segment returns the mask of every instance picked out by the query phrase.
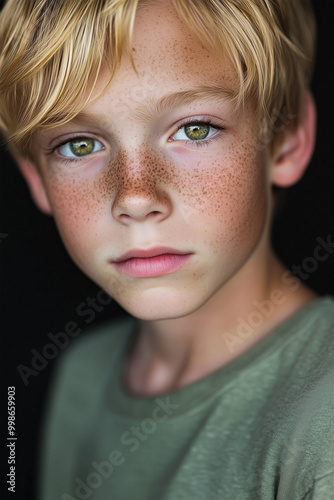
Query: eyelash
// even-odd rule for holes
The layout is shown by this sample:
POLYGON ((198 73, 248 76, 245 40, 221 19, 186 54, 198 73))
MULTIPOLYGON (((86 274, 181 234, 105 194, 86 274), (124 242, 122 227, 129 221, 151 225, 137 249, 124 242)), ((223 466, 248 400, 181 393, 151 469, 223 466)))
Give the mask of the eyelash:
MULTIPOLYGON (((199 124, 203 125, 207 125, 212 128, 218 131, 222 131, 226 129, 225 128, 214 123, 210 120, 190 119, 181 124, 176 131, 171 135, 175 135, 178 131, 187 126, 199 124)), ((201 147, 208 146, 212 143, 220 138, 220 134, 218 133, 211 137, 198 140, 188 140, 184 142, 184 145, 189 145, 194 146, 199 148, 201 147)), ((56 152, 56 150, 72 141, 80 139, 89 138, 89 136, 73 136, 62 142, 58 144, 50 150, 47 154, 51 156, 56 152)), ((85 156, 75 158, 63 157, 59 155, 57 160, 67 165, 72 164, 81 160, 85 158, 85 156)), ((181 142, 180 140, 175 142, 181 142)), ((87 155, 88 157, 91 155, 87 155)))
MULTIPOLYGON (((178 131, 187 126, 199 124, 203 125, 207 125, 214 129, 218 131, 223 131, 226 129, 219 125, 215 124, 210 120, 193 119, 189 119, 182 123, 178 128, 172 135, 175 135, 178 131)), ((213 136, 207 139, 207 138, 199 140, 188 140, 183 143, 186 145, 195 145, 195 147, 199 147, 208 146, 213 142, 220 139, 221 134, 218 133, 213 136)), ((175 141, 170 141, 173 142, 175 141)))
MULTIPOLYGON (((58 149, 72 141, 83 139, 92 139, 95 141, 100 142, 102 142, 97 139, 88 134, 86 135, 76 135, 65 140, 57 144, 46 153, 48 156, 52 156, 56 153, 58 149)), ((68 165, 72 165, 84 159, 85 157, 85 156, 74 158, 76 157, 67 157, 63 156, 59 153, 57 156, 57 161, 61 162, 62 163, 66 166, 68 165)), ((91 156, 90 155, 89 153, 86 157, 87 157, 91 156)))

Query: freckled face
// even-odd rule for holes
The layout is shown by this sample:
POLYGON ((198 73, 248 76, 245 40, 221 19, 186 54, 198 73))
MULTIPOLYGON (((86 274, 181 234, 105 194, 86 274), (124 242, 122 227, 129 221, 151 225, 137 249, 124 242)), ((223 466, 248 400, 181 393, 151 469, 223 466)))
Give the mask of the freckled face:
MULTIPOLYGON (((134 58, 137 74, 125 57, 111 84, 100 97, 88 105, 84 112, 95 121, 75 122, 40 134, 36 141, 42 178, 59 231, 70 254, 79 267, 133 315, 143 319, 159 319, 185 316, 200 308, 219 293, 246 268, 261 250, 266 233, 269 185, 267 152, 258 146, 258 133, 250 105, 238 113, 225 94, 193 92, 204 86, 234 90, 237 84, 236 72, 227 58, 220 58, 200 45, 185 28, 168 2, 151 3, 138 11, 134 35, 134 58), (115 263, 126 251, 137 249, 151 249, 163 246, 191 255, 179 268, 151 277, 133 277, 123 272, 115 263), (169 95, 189 91, 175 102, 165 98, 169 95), (56 148, 51 155, 46 155, 43 150, 56 148)), ((103 89, 108 76, 105 72, 100 78, 97 90, 103 89)))

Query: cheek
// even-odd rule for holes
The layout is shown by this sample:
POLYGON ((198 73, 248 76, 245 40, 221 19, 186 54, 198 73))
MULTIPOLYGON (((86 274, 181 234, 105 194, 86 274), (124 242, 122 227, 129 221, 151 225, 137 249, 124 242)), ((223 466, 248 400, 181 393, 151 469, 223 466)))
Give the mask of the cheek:
POLYGON ((48 186, 52 189, 48 189, 49 197, 52 207, 54 218, 59 232, 64 244, 72 258, 80 267, 84 267, 84 262, 92 248, 98 232, 98 223, 100 222, 103 211, 98 192, 95 188, 95 182, 91 183, 88 179, 84 179, 76 180, 64 177, 63 179, 55 178, 49 179, 48 186))
POLYGON ((255 151, 245 145, 237 150, 238 152, 232 150, 230 154, 229 168, 226 174, 227 180, 225 187, 219 179, 218 184, 223 186, 216 199, 216 204, 219 203, 219 199, 224 202, 221 206, 223 213, 222 218, 228 221, 230 238, 236 243, 244 244, 247 240, 252 239, 260 233, 263 229, 267 214, 268 193, 267 186, 268 187, 266 162, 264 153, 255 151))
POLYGON ((222 240, 225 245, 230 242, 235 247, 258 237, 263 230, 267 215, 268 189, 266 154, 246 145, 231 147, 225 152, 215 156, 199 152, 196 168, 188 166, 185 173, 179 177, 178 182, 175 186, 179 191, 182 201, 185 205, 189 205, 195 216, 192 221, 204 235, 206 234, 211 244, 220 249, 222 240))

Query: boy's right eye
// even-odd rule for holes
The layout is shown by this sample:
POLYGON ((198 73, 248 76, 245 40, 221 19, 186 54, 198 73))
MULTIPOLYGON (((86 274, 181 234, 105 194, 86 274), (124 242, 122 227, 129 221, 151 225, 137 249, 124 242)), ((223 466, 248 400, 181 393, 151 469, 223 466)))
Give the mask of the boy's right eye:
POLYGON ((93 153, 104 149, 102 143, 97 140, 92 138, 82 137, 77 137, 65 143, 58 147, 58 150, 61 155, 68 158, 77 158, 89 155, 93 153))

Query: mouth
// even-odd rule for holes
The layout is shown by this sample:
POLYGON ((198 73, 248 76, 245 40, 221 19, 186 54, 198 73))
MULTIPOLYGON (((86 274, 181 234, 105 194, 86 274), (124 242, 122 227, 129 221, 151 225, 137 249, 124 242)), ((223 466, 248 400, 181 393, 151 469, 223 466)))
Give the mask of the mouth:
POLYGON ((160 276, 173 273, 181 268, 187 261, 191 257, 192 253, 179 251, 175 249, 164 247, 157 247, 145 250, 139 249, 135 249, 127 252, 111 263, 119 273, 136 278, 146 278, 160 276))

